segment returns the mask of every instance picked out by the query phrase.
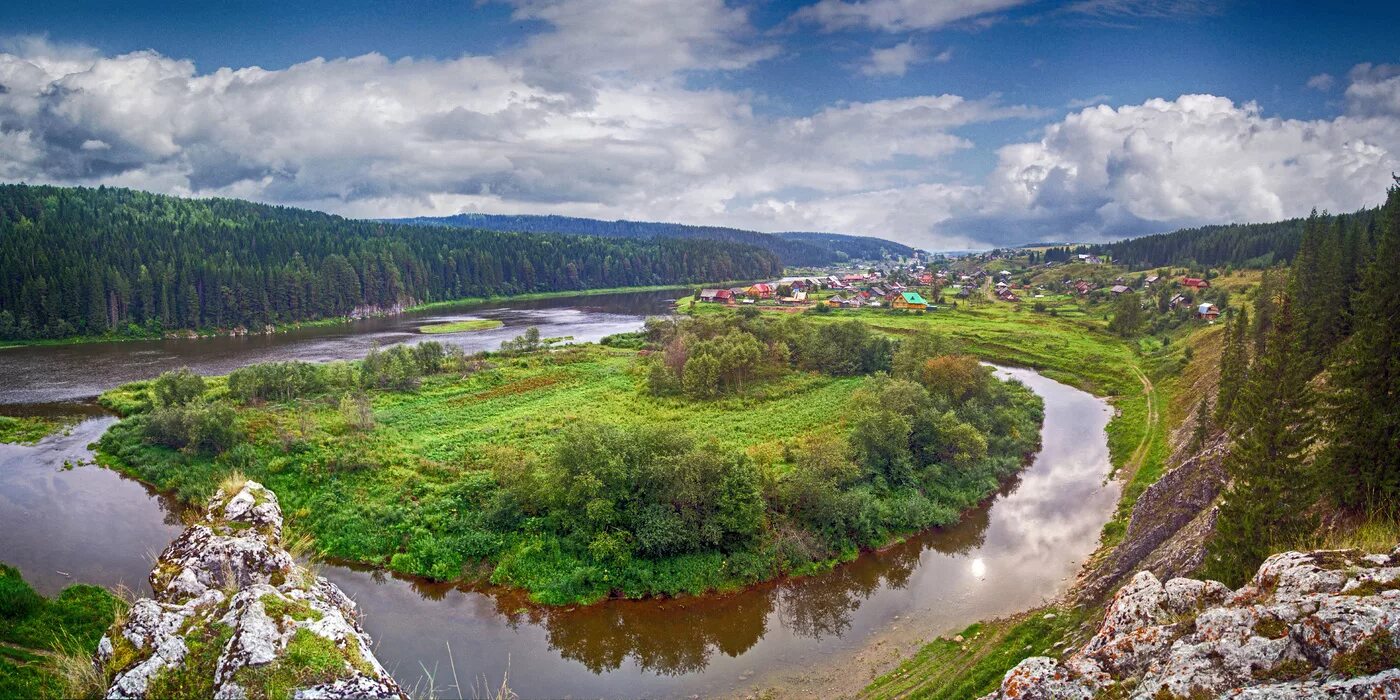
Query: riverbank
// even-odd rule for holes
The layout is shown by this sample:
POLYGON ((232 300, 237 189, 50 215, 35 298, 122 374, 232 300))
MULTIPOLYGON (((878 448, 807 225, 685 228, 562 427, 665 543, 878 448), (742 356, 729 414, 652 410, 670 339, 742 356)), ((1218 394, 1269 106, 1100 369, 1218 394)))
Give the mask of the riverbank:
MULTIPOLYGON (((675 284, 531 293, 526 294, 484 297, 471 297, 422 303, 403 307, 394 313, 373 313, 351 317, 341 316, 295 322, 268 324, 262 332, 245 329, 205 329, 145 332, 136 334, 113 334, 76 336, 52 339, 32 339, 0 341, 0 351, 13 348, 59 346, 146 341, 185 338, 191 339, 283 334, 303 329, 326 328, 353 324, 359 321, 414 312, 445 310, 466 306, 494 303, 531 301, 639 292, 680 291, 696 289, 701 285, 675 284)), ((742 282, 707 283, 707 286, 737 284, 742 282)))
MULTIPOLYGON (((726 694, 768 677, 806 678, 827 675, 812 668, 841 662, 860 640, 910 633, 915 646, 931 630, 950 629, 1032 607, 1063 588, 1089 550, 1117 494, 1102 481, 1109 468, 1102 427, 1111 414, 1098 399, 1019 370, 1011 371, 1046 397, 1046 442, 1034 463, 956 525, 912 537, 816 576, 784 580, 726 595, 638 601, 607 601, 584 608, 531 606, 522 594, 492 589, 485 592, 325 563, 321 571, 361 604, 380 659, 407 686, 428 687, 431 674, 454 665, 466 675, 499 677, 509 668, 514 689, 524 697, 584 696, 647 697, 726 694)), ((56 469, 65 457, 24 447, 5 473, 56 481, 48 499, 16 512, 16 522, 35 521, 9 530, 9 536, 34 535, 6 545, 7 551, 36 551, 28 566, 39 574, 65 568, 79 581, 142 583, 148 565, 139 553, 160 551, 178 531, 179 517, 172 509, 163 518, 177 528, 154 531, 136 543, 123 540, 134 521, 161 520, 165 503, 107 469, 56 469), (44 519, 70 509, 100 516, 44 519), (127 563, 135 573, 112 577, 112 568, 127 563)), ((855 662, 844 678, 868 680, 870 666, 855 662)), ((402 493, 409 503, 426 492, 420 484, 402 493)), ((43 590, 57 592, 65 579, 52 575, 43 590)), ((74 434, 73 444, 87 444, 96 438, 74 434)))

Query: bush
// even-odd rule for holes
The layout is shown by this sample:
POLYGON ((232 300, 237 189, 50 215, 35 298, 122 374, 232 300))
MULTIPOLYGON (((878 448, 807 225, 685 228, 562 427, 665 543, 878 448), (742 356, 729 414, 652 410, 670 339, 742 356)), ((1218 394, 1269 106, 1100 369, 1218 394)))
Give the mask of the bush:
POLYGON ((152 383, 151 390, 157 405, 166 407, 183 405, 191 402, 201 397, 205 389, 205 383, 202 377, 194 373, 186 367, 178 370, 164 372, 152 383))
POLYGON ((175 406, 158 409, 147 415, 144 432, 148 441, 188 452, 209 455, 217 455, 226 452, 242 441, 243 435, 238 426, 236 413, 232 407, 222 403, 201 405, 175 406))
POLYGON ((228 377, 229 394, 245 403, 257 401, 284 401, 315 396, 328 390, 327 367, 300 361, 288 361, 256 364, 234 370, 228 377))
POLYGON ((360 385, 365 388, 378 388, 399 391, 412 391, 420 386, 424 363, 419 360, 418 352, 405 346, 399 345, 384 351, 374 348, 366 356, 360 365, 360 385))

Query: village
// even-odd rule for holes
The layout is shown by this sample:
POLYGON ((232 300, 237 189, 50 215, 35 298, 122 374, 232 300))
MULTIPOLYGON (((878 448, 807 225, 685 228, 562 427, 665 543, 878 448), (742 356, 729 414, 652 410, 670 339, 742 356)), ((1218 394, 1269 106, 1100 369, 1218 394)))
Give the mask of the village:
POLYGON ((1083 302, 1090 305, 1113 300, 1127 294, 1139 296, 1143 310, 1154 307, 1206 322, 1217 320, 1228 301, 1228 291, 1212 291, 1211 272, 1158 270, 1130 272, 1094 254, 1079 253, 1062 260, 1043 260, 1034 251, 1012 250, 951 258, 940 255, 874 263, 819 270, 743 286, 699 288, 692 302, 798 311, 811 309, 878 310, 919 313, 992 303, 1020 304, 1029 300, 1034 310, 1043 312, 1055 304, 1083 302))

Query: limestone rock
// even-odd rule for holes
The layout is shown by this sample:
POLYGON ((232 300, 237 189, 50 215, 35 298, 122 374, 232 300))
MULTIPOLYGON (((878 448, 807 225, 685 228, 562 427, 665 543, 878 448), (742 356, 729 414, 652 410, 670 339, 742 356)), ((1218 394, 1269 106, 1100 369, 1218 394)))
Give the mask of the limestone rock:
POLYGON ((1062 659, 1032 656, 1007 673, 1001 687, 988 698, 1044 699, 1114 697, 1365 698, 1400 697, 1400 555, 1399 547, 1388 554, 1366 554, 1354 550, 1282 553, 1266 560, 1249 583, 1235 592, 1216 582, 1175 578, 1163 584, 1150 572, 1140 572, 1119 591, 1106 609, 1100 629, 1081 649, 1062 659))
POLYGON ((209 696, 229 700, 265 695, 267 689, 289 690, 297 698, 405 698, 401 689, 373 656, 370 641, 360 625, 356 605, 333 584, 302 569, 281 544, 282 516, 275 494, 256 482, 246 482, 235 494, 218 493, 208 504, 206 517, 186 530, 163 552, 150 576, 155 599, 142 599, 101 639, 97 662, 113 674, 108 698, 149 698, 173 694, 209 696))

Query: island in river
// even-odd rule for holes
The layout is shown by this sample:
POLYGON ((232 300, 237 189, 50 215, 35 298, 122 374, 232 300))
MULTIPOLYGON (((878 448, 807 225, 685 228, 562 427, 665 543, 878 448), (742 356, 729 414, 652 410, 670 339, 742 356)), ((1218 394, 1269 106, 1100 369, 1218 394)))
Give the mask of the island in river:
POLYGON ((933 333, 893 340, 854 320, 821 323, 794 316, 749 315, 729 318, 653 319, 644 332, 551 351, 531 330, 492 353, 467 354, 431 341, 373 351, 359 362, 319 364, 288 362, 251 365, 209 382, 190 372, 174 372, 105 393, 101 401, 126 417, 100 440, 102 462, 190 500, 203 500, 234 470, 265 483, 283 498, 291 525, 312 536, 320 554, 446 581, 482 581, 526 589, 536 603, 559 604, 733 590, 781 576, 813 573, 907 534, 951 524, 1023 466, 1039 444, 1042 402, 1022 384, 1004 381, 933 333))
MULTIPOLYGON (((1103 430, 1112 413, 1098 398, 1027 371, 1012 369, 1008 375, 1028 385, 1045 400, 1045 442, 1031 466, 951 528, 937 529, 814 576, 780 581, 731 595, 640 601, 609 601, 578 609, 529 606, 522 596, 495 589, 476 591, 325 563, 324 573, 362 604, 368 630, 380 643, 376 653, 406 686, 419 686, 450 665, 449 649, 462 672, 498 678, 509 667, 514 688, 526 697, 567 694, 647 697, 720 693, 752 685, 861 684, 869 669, 888 664, 896 650, 912 651, 926 635, 1030 608, 1057 594, 1090 551, 1116 500, 1117 486, 1103 481, 1110 468, 1103 430), (817 663, 833 672, 811 673, 817 663)), ((24 526, 0 528, 0 546, 25 555, 17 563, 49 594, 71 579, 142 588, 149 553, 158 552, 179 530, 178 502, 146 495, 138 485, 97 468, 61 469, 63 462, 83 460, 81 446, 95 439, 112 419, 100 416, 36 447, 0 446, 6 514, 24 526)), ((377 343, 410 338, 417 319, 378 319, 357 324, 364 337, 321 330, 271 338, 170 341, 139 348, 132 359, 156 356, 164 368, 189 363, 204 372, 227 372, 242 347, 244 360, 285 357, 328 358, 349 356, 377 343)), ((664 310, 667 296, 647 294, 497 305, 483 312, 506 320, 511 334, 538 323, 546 336, 637 329, 645 314, 664 310)), ((983 342, 1000 342, 998 308, 927 317, 880 315, 880 325, 935 328, 967 342, 977 330, 983 342)), ((1056 326, 1025 325, 1024 348, 1053 347, 1044 359, 1054 375, 1086 366, 1049 331, 1075 325, 1064 321, 1056 326)), ((100 370, 130 369, 116 359, 137 344, 86 347, 100 370)), ((1098 343, 1098 352, 1112 353, 1112 337, 1076 331, 1076 343, 1098 343)), ((67 391, 67 386, 8 386, 21 397, 67 391)), ((490 342, 466 333, 461 342, 490 342)), ((73 378, 104 381, 91 372, 73 378)))

